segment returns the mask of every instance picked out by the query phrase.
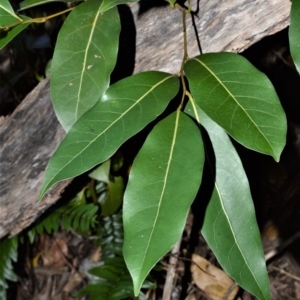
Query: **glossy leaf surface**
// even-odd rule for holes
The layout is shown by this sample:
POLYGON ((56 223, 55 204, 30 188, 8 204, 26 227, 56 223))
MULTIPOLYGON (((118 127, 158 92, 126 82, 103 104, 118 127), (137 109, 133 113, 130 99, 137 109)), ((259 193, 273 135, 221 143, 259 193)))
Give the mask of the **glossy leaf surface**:
POLYGON ((290 50, 297 70, 300 75, 300 0, 293 0, 292 2, 290 18, 289 36, 290 50))
POLYGON ((255 68, 244 57, 231 53, 211 53, 199 56, 192 59, 187 62, 184 69, 187 76, 192 94, 197 103, 204 112, 212 119, 227 131, 233 138, 246 147, 259 152, 273 156, 276 161, 278 161, 286 140, 286 132, 287 128, 285 115, 273 86, 267 77, 255 68))
POLYGON ((183 230, 189 208, 197 193, 201 182, 204 158, 202 139, 199 129, 189 117, 180 111, 176 111, 157 124, 147 138, 133 164, 124 197, 123 214, 124 231, 125 235, 123 252, 126 263, 133 279, 135 295, 137 295, 144 280, 149 272, 163 255, 165 255, 178 240, 183 230))
POLYGON ((23 20, 17 15, 16 15, 8 0, 0 0, 0 28, 4 26, 7 26, 23 20))
POLYGON ((43 185, 41 191, 41 198, 47 189, 57 182, 65 179, 74 177, 87 171, 96 165, 106 160, 129 138, 141 130, 161 113, 166 107, 171 99, 177 94, 179 87, 179 83, 178 78, 172 75, 160 72, 151 71, 137 74, 124 79, 109 87, 98 103, 90 110, 79 119, 79 120, 72 128, 53 155, 48 165, 43 185))
POLYGON ((211 167, 216 169, 215 185, 212 196, 206 211, 202 232, 211 249, 212 249, 223 269, 243 288, 249 291, 260 299, 270 299, 269 283, 261 241, 248 181, 239 157, 226 132, 212 120, 193 102, 186 107, 186 111, 197 119, 205 128, 208 133, 215 152, 216 161, 216 165, 211 167))
POLYGON ((114 8, 104 13, 100 10, 102 4, 102 0, 90 0, 81 4, 70 13, 59 34, 52 63, 51 76, 51 94, 52 100, 56 114, 60 122, 67 132, 80 116, 95 104, 109 85, 110 75, 115 65, 117 56, 120 27, 120 22, 117 8, 114 8))
POLYGON ((64 3, 71 2, 79 2, 82 0, 25 0, 20 3, 20 7, 19 11, 22 10, 23 10, 36 6, 46 4, 52 2, 66 2, 64 3))
POLYGON ((101 7, 101 11, 103 11, 103 12, 108 10, 116 6, 121 4, 125 4, 131 2, 136 2, 139 0, 103 0, 103 3, 101 7))

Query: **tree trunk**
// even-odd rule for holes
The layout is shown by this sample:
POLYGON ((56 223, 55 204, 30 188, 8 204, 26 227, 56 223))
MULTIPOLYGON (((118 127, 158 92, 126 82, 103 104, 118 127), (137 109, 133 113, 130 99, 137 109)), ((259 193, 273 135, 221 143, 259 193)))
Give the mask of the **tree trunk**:
MULTIPOLYGON (((14 236, 28 226, 44 211, 59 199, 61 193, 71 180, 65 181, 58 184, 51 189, 41 203, 36 203, 48 160, 65 135, 64 131, 57 121, 51 104, 49 92, 49 80, 45 79, 28 95, 11 116, 0 119, 0 134, 1 150, 0 173, 0 238, 6 236, 14 236)), ((289 25, 290 0, 207 0, 197 1, 192 1, 195 13, 192 19, 188 14, 187 21, 188 53, 192 57, 200 54, 200 48, 203 53, 224 51, 241 52, 267 35, 273 34, 289 25)), ((149 1, 145 0, 138 4, 130 4, 129 8, 119 9, 122 16, 121 53, 115 73, 116 79, 120 76, 147 70, 159 70, 174 73, 179 72, 183 53, 182 24, 182 13, 177 10, 172 11, 169 6, 147 7, 149 1), (131 55, 132 66, 124 67, 122 60, 125 56, 125 61, 131 55), (127 22, 124 18, 134 21, 136 28, 134 33, 134 27, 126 26, 127 22), (129 46, 132 42, 136 54, 129 46), (134 37, 130 41, 129 36, 134 37)))

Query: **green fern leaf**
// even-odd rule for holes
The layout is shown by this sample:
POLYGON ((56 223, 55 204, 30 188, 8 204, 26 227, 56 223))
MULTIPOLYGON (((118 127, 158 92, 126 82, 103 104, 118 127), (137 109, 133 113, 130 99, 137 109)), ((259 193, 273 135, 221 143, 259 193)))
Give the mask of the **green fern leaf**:
POLYGON ((27 233, 32 242, 36 233, 40 235, 45 231, 49 234, 53 233, 58 231, 60 224, 65 230, 69 231, 71 229, 77 231, 86 232, 92 228, 94 228, 97 222, 96 220, 98 208, 98 206, 92 203, 87 205, 84 195, 83 197, 84 191, 81 191, 77 196, 77 197, 61 207, 57 209, 36 226, 27 233))
POLYGON ((15 273, 14 272, 12 262, 16 262, 18 257, 18 251, 17 253, 18 245, 18 237, 15 237, 10 239, 8 238, 4 239, 0 241, 0 248, 1 252, 0 259, 0 299, 6 299, 6 290, 8 286, 7 280, 13 281, 17 281, 17 277, 15 273))
MULTIPOLYGON (((127 268, 123 257, 115 257, 111 258, 107 258, 102 266, 91 269, 89 272, 91 274, 98 277, 99 279, 94 281, 89 284, 83 289, 77 293, 77 296, 88 294, 90 299, 99 299, 114 300, 118 300, 134 296, 132 280, 127 268)), ((146 280, 145 283, 148 288, 155 288, 155 285, 150 280, 146 280)), ((142 292, 141 295, 142 298, 142 292)))
POLYGON ((100 230, 99 234, 101 237, 97 242, 102 248, 102 257, 104 260, 109 257, 113 257, 117 255, 122 256, 122 251, 124 236, 123 230, 122 211, 118 213, 102 218, 102 227, 100 230))

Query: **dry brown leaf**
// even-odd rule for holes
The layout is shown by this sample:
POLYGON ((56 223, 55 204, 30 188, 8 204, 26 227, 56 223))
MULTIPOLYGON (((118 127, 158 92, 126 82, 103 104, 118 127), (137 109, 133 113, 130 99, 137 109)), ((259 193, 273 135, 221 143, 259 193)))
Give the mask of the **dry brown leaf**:
POLYGON ((89 257, 89 258, 91 261, 96 263, 100 261, 101 257, 101 248, 99 245, 91 254, 89 257))
POLYGON ((47 244, 51 247, 43 249, 42 260, 43 258, 43 266, 53 266, 60 267, 64 265, 65 265, 65 258, 68 254, 68 247, 66 243, 63 239, 57 238, 51 244, 49 243, 47 244))
POLYGON ((81 275, 79 273, 75 272, 73 273, 72 273, 63 289, 64 292, 68 294, 69 293, 73 291, 81 282, 82 284, 83 279, 81 275))
POLYGON ((187 300, 197 300, 195 295, 194 294, 190 294, 184 299, 187 300))
POLYGON ((264 228, 262 233, 263 237, 266 237, 269 241, 273 241, 279 238, 279 233, 277 227, 272 223, 270 223, 264 228))
POLYGON ((195 262, 191 264, 191 271, 193 280, 196 285, 212 300, 233 300, 238 291, 238 286, 234 286, 233 280, 222 270, 213 265, 207 260, 199 255, 193 254, 192 257, 192 261, 195 262))

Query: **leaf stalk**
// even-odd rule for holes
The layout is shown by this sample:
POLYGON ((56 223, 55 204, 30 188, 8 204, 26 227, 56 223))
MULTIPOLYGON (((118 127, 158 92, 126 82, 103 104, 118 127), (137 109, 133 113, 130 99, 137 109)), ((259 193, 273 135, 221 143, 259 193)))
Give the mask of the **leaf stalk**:
POLYGON ((178 108, 180 110, 182 110, 184 102, 184 101, 187 91, 184 74, 184 66, 186 62, 188 59, 188 53, 187 40, 186 21, 186 13, 189 12, 190 12, 190 2, 189 4, 189 8, 187 9, 183 8, 183 7, 176 3, 176 5, 175 5, 182 13, 183 36, 183 48, 184 52, 180 70, 179 74, 179 78, 180 77, 183 89, 182 96, 180 104, 178 108))
POLYGON ((74 9, 76 7, 72 7, 57 13, 45 17, 41 17, 29 19, 20 19, 20 21, 7 26, 0 27, 0 30, 3 31, 8 31, 14 27, 18 26, 18 25, 30 23, 43 23, 50 19, 66 13, 74 9))

